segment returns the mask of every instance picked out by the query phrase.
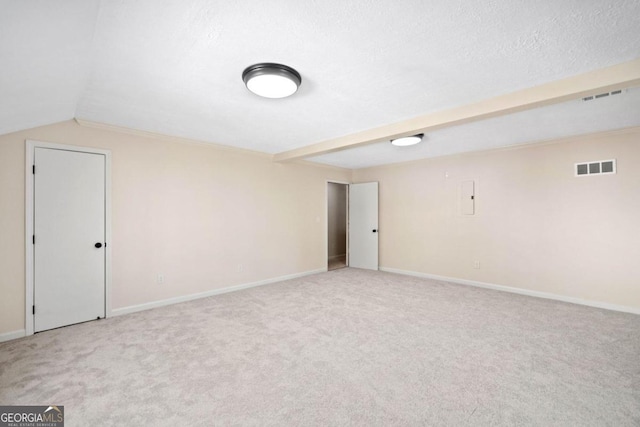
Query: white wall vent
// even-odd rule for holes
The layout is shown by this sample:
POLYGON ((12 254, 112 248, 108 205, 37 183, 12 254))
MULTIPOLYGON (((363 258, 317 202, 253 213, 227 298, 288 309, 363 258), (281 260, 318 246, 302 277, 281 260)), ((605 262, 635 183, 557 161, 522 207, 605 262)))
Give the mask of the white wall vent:
POLYGON ((611 160, 594 161, 582 163, 575 163, 575 177, 582 176, 596 175, 607 174, 616 174, 616 159, 609 159, 611 160))
POLYGON ((583 101, 590 101, 596 99, 598 99, 610 96, 618 95, 622 93, 624 91, 620 90, 616 90, 616 91, 609 92, 585 97, 582 98, 583 101))

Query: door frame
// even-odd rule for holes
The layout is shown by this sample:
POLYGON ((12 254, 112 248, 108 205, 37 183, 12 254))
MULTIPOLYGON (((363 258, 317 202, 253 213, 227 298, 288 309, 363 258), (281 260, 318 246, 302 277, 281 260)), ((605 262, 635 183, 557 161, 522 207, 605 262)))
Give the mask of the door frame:
POLYGON ((351 183, 349 182, 333 180, 326 180, 325 187, 325 210, 324 208, 325 216, 325 230, 324 234, 325 244, 324 243, 325 251, 325 262, 324 266, 326 271, 328 271, 329 254, 329 243, 328 234, 329 230, 328 199, 328 185, 329 183, 345 185, 346 187, 346 216, 345 220, 346 224, 346 260, 347 268, 349 265, 349 187, 351 183))
POLYGON ((34 175, 32 171, 36 148, 44 148, 103 155, 105 156, 105 242, 109 243, 105 246, 105 318, 111 317, 111 250, 112 246, 111 235, 111 151, 107 150, 81 146, 59 144, 27 139, 25 145, 26 149, 25 162, 25 270, 26 291, 25 296, 25 336, 34 335, 34 316, 31 311, 34 303, 34 246, 32 241, 34 233, 34 210, 35 206, 34 193, 34 175))

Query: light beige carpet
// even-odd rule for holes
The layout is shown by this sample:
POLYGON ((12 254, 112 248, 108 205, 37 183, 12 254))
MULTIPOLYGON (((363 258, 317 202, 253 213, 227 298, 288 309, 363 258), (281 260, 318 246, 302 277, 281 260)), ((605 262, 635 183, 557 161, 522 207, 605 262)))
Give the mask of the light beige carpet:
POLYGON ((620 313, 523 296, 377 272, 345 269, 115 318, 58 329, 0 345, 0 404, 65 405, 68 426, 125 425, 209 426, 214 425, 348 425, 377 426, 402 425, 454 425, 623 426, 640 425, 640 316, 620 313))

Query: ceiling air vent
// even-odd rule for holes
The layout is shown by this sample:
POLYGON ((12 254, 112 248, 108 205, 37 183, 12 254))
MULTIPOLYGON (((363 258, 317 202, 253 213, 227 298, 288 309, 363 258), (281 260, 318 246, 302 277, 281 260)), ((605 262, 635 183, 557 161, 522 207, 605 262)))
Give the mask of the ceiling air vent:
POLYGON ((587 176, 591 175, 612 174, 616 174, 616 159, 609 160, 595 161, 583 163, 575 163, 575 176, 587 176))
POLYGON ((620 90, 616 90, 611 92, 603 93, 582 98, 583 101, 590 101, 595 99, 599 99, 610 96, 618 95, 622 93, 624 91, 620 90))

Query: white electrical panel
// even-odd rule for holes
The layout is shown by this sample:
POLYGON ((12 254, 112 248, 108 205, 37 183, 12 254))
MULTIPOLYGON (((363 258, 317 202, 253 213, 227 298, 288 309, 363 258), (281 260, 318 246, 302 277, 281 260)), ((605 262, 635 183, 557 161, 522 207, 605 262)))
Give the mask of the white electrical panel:
POLYGON ((474 215, 475 211, 475 184, 473 180, 468 180, 460 182, 460 213, 463 215, 474 215))

